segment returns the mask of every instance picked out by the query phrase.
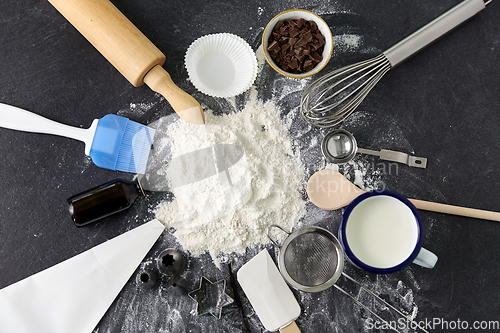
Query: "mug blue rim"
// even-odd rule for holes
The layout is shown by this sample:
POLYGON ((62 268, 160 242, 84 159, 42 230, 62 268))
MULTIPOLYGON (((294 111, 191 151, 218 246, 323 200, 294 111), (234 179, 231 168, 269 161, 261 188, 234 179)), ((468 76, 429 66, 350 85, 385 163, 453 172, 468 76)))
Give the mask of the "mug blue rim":
POLYGON ((356 266, 369 272, 377 274, 389 274, 400 270, 408 266, 417 256, 422 246, 424 238, 424 230, 421 217, 415 206, 404 196, 398 193, 387 190, 374 190, 372 191, 366 192, 354 199, 346 208, 342 216, 339 231, 339 240, 348 259, 356 266), (346 227, 347 221, 354 208, 362 201, 370 197, 381 195, 385 195, 393 197, 399 200, 408 206, 414 215, 417 222, 418 228, 417 242, 415 248, 407 259, 395 266, 387 268, 379 268, 368 265, 362 262, 354 255, 347 242, 346 237, 346 227))

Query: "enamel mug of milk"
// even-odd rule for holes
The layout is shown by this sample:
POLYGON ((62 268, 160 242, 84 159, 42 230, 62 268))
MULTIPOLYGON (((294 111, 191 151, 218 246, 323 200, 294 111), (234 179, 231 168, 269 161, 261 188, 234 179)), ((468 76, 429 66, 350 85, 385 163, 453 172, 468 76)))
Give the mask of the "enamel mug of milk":
POLYGON ((367 192, 357 197, 347 206, 343 214, 339 230, 339 239, 347 257, 352 263, 360 268, 372 273, 381 274, 393 273, 406 267, 412 262, 426 268, 433 268, 437 261, 436 255, 422 247, 424 236, 424 229, 419 212, 409 200, 397 193, 385 190, 367 192))

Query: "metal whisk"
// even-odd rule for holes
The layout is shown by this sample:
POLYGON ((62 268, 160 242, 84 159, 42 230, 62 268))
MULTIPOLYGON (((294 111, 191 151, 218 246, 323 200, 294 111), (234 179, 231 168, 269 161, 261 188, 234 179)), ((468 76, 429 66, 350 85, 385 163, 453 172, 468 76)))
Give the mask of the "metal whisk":
POLYGON ((316 80, 305 89, 302 95, 300 107, 302 119, 315 126, 322 127, 329 127, 337 125, 349 116, 361 103, 374 86, 390 69, 465 21, 484 9, 486 5, 492 1, 476 0, 465 0, 381 54, 374 58, 350 65, 336 70, 316 80))

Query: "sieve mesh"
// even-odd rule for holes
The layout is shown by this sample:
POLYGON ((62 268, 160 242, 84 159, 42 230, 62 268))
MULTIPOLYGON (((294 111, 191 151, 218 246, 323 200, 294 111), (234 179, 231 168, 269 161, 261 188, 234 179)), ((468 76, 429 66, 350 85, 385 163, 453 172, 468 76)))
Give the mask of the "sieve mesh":
POLYGON ((322 234, 317 232, 308 232, 295 237, 288 245, 285 250, 284 257, 284 268, 292 279, 297 283, 309 287, 315 287, 326 283, 335 273, 337 269, 338 256, 335 244, 329 238, 322 234))

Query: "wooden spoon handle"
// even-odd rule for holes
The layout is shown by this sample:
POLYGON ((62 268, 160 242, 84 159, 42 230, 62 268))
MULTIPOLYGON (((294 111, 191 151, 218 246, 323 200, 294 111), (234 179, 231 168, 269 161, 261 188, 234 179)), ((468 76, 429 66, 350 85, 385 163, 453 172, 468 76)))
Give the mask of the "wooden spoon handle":
POLYGON ((408 199, 413 203, 417 209, 442 213, 463 216, 476 218, 494 221, 500 222, 500 213, 496 212, 482 210, 462 207, 444 204, 425 201, 421 200, 413 199, 408 199))

